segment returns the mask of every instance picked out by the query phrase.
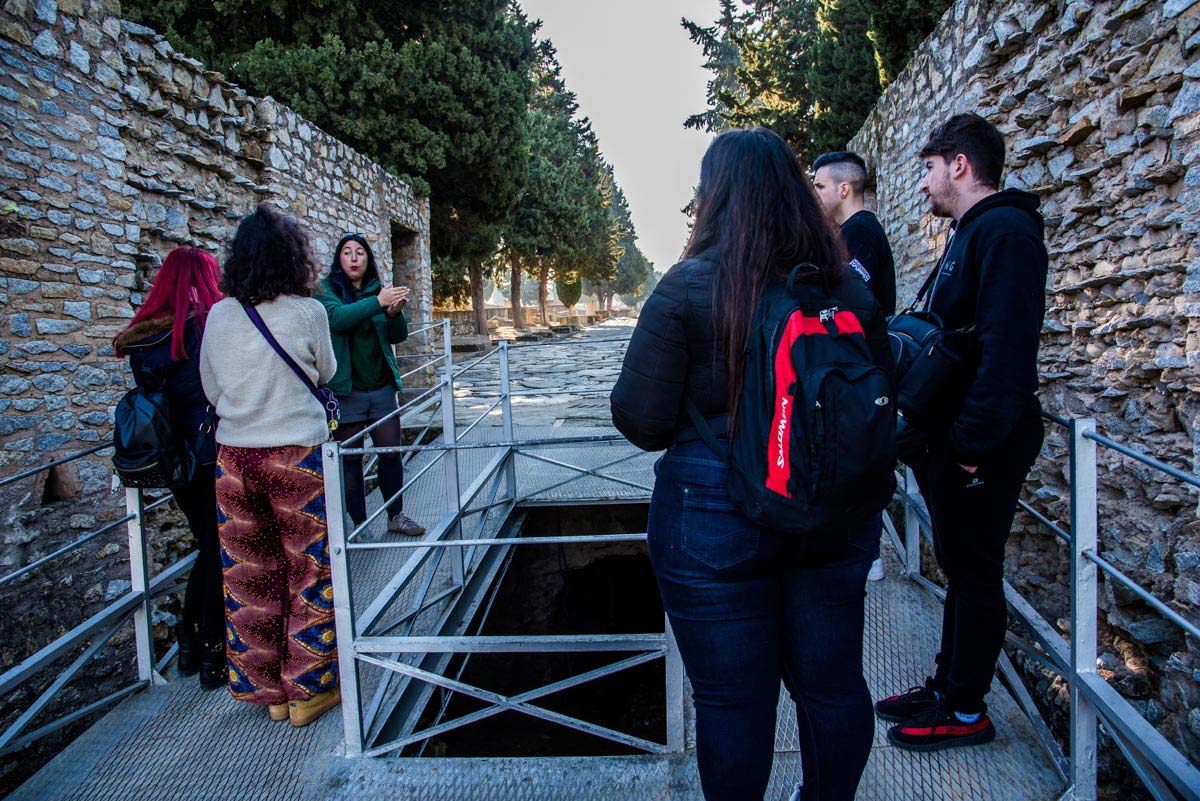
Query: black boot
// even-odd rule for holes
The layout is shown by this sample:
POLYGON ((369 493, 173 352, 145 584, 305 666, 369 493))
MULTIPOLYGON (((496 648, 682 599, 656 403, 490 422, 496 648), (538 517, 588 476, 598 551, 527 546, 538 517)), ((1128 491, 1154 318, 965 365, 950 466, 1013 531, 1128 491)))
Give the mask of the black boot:
POLYGON ((187 676, 194 675, 200 668, 200 647, 193 627, 187 624, 179 623, 174 628, 178 649, 177 669, 181 676, 187 676))
POLYGON ((225 646, 223 640, 215 643, 204 643, 200 645, 201 655, 199 662, 199 681, 202 689, 209 690, 217 689, 226 685, 228 678, 228 671, 226 662, 225 646))

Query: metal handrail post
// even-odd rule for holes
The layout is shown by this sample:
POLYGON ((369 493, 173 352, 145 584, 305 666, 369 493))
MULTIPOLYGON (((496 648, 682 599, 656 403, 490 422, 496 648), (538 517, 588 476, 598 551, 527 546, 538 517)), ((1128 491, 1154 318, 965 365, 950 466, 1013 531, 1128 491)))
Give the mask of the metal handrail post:
MULTIPOLYGON (((452 344, 450 319, 443 322, 443 342, 445 357, 444 365, 445 369, 441 387, 441 398, 443 431, 442 435, 443 443, 449 446, 458 445, 458 440, 454 400, 454 373, 452 357, 452 344)), ((445 486, 447 490, 451 494, 450 505, 457 513, 452 529, 447 535, 452 538, 461 538, 462 499, 459 480, 458 457, 457 449, 449 448, 444 456, 445 486)), ((464 555, 461 549, 457 549, 451 561, 454 582, 459 585, 463 584, 464 572, 464 555)))
POLYGON ((354 649, 356 637, 349 572, 349 553, 346 546, 344 491, 340 442, 331 439, 322 445, 322 456, 327 528, 339 668, 339 680, 342 697, 341 705, 344 733, 344 749, 346 757, 360 757, 363 750, 363 725, 360 698, 360 675, 354 649))
MULTIPOLYGON (((503 431, 505 442, 514 442, 514 425, 511 400, 510 366, 508 344, 508 340, 501 340, 499 357, 501 404, 503 431)), ((518 496, 518 491, 515 467, 516 454, 511 452, 505 463, 505 474, 510 500, 515 500, 518 496)))
POLYGON ((1097 797, 1097 710, 1083 692, 1080 676, 1097 673, 1097 619, 1098 585, 1097 566, 1085 556, 1085 552, 1095 552, 1097 545, 1097 443, 1085 435, 1096 430, 1095 419, 1072 419, 1070 423, 1071 540, 1071 635, 1070 642, 1072 675, 1070 684, 1071 712, 1070 762, 1074 801, 1094 801, 1097 797))
POLYGON ((681 753, 686 749, 686 726, 685 719, 686 707, 684 665, 668 618, 664 615, 666 639, 665 668, 665 691, 667 750, 672 753, 681 753))
POLYGON ((125 488, 127 514, 131 516, 127 524, 128 546, 130 569, 131 592, 141 593, 141 601, 134 613, 134 624, 137 668, 139 679, 152 682, 154 678, 154 651, 149 587, 150 583, 144 521, 145 512, 141 490, 136 488, 125 488))
MULTIPOLYGON (((904 572, 909 578, 921 576, 921 531, 920 520, 912 502, 906 502, 904 506, 905 510, 905 563, 904 572)), ((918 487, 916 477, 912 468, 905 466, 905 495, 911 495, 918 487)))

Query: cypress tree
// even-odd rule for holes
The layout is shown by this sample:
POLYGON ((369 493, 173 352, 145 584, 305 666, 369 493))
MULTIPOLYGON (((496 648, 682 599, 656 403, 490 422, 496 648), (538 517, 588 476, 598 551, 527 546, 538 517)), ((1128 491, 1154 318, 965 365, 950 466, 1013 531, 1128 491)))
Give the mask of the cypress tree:
POLYGON ((810 160, 822 152, 841 149, 856 132, 881 91, 875 55, 869 37, 870 18, 866 0, 819 0, 813 62, 808 75, 809 88, 814 99, 813 116, 806 150, 810 160))
POLYGON ((530 71, 535 59, 534 28, 511 0, 410 0, 401 4, 384 0, 227 0, 217 3, 194 0, 125 0, 122 7, 130 18, 163 31, 183 50, 223 70, 253 93, 275 97, 412 184, 418 195, 430 195, 435 292, 461 297, 469 285, 482 331, 482 274, 525 182, 528 151, 526 116, 531 90, 530 71))
POLYGON ((936 26, 953 0, 867 0, 871 21, 871 40, 874 47, 881 85, 885 89, 905 67, 912 53, 936 26))

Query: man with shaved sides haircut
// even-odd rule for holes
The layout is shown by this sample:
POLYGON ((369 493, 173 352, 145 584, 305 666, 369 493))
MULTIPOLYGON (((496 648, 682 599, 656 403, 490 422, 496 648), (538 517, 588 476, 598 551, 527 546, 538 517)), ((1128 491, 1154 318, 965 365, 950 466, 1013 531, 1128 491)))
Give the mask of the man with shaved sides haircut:
POLYGON ((894 315, 896 303, 895 270, 892 252, 883 228, 875 215, 864 208, 864 192, 867 176, 865 161, 858 154, 846 151, 825 153, 813 163, 814 171, 813 184, 827 216, 841 228, 841 233, 852 261, 852 265, 865 279, 886 315, 894 315))
MULTIPOLYGON (((850 264, 866 281, 885 315, 895 315, 896 296, 894 261, 889 243, 878 218, 864 207, 864 194, 867 172, 864 160, 856 152, 840 151, 823 154, 814 163, 813 185, 827 217, 840 227, 841 234, 851 260, 850 264)), ((868 574, 869 581, 881 581, 885 576, 883 559, 877 555, 868 574)), ((878 515, 876 524, 882 536, 882 515, 878 515)))

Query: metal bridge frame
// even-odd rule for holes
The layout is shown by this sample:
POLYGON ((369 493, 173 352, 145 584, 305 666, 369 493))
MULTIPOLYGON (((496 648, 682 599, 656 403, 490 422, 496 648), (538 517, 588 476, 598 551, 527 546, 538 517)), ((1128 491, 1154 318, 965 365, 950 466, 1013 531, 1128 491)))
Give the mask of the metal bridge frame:
MULTIPOLYGON (((509 369, 509 351, 540 344, 501 346, 455 370, 448 320, 420 323, 412 336, 441 334, 441 346, 399 357, 426 359, 404 375, 438 372, 434 386, 405 391, 416 394, 395 412, 407 420, 430 413, 414 445, 384 449, 329 441, 323 449, 343 705, 344 753, 350 757, 381 755, 511 709, 654 753, 679 752, 685 748, 685 694, 683 668, 668 626, 661 634, 505 636, 423 634, 413 630, 419 614, 445 601, 452 607, 441 619, 471 617, 490 606, 502 558, 516 545, 644 542, 645 534, 519 538, 523 507, 552 503, 536 496, 585 477, 648 491, 652 489, 610 471, 636 454, 621 455, 597 467, 580 466, 535 452, 548 447, 615 445, 622 438, 610 435, 521 440, 515 437, 509 369), (406 462, 427 451, 435 457, 407 481, 402 492, 441 461, 448 499, 446 514, 418 541, 365 542, 358 539, 372 519, 352 531, 345 525, 341 455, 404 452, 406 462), (652 742, 543 708, 534 702, 549 695, 662 657, 666 662, 667 742, 652 742), (608 665, 509 697, 460 681, 427 666, 446 666, 454 653, 605 651, 625 655, 608 665), (381 726, 383 687, 364 708, 359 665, 380 667, 392 678, 428 688, 413 702, 423 709, 435 688, 444 692, 435 725, 416 732, 415 720, 399 732, 381 726), (409 548, 414 553, 363 609, 355 609, 349 569, 350 550, 409 548), (454 411, 454 379, 493 358, 500 360, 500 396, 460 433, 454 411), (449 553, 454 584, 432 595, 428 579, 406 612, 380 632, 373 629, 428 559, 438 563, 449 553), (515 464, 519 456, 573 472, 573 477, 521 493, 515 464), (467 487, 461 487, 458 454, 479 447, 499 452, 467 487), (442 721, 451 692, 485 700, 490 706, 451 721, 442 721), (498 407, 504 439, 498 442, 469 442, 464 438, 498 407), (440 410, 441 441, 423 444, 440 410), (465 537, 467 519, 478 515, 481 519, 465 537)), ((1068 786, 1064 799, 1096 801, 1097 724, 1103 724, 1155 801, 1200 801, 1200 772, 1097 673, 1097 606, 1100 574, 1123 585, 1194 638, 1200 639, 1200 628, 1148 592, 1101 555, 1097 521, 1097 448, 1103 447, 1200 489, 1200 478, 1097 433, 1094 419, 1066 419, 1048 414, 1049 421, 1069 431, 1071 514, 1068 531, 1023 501, 1019 505, 1071 548, 1071 642, 1067 642, 1010 584, 1005 587, 1009 605, 1031 639, 1009 631, 1008 643, 1069 681, 1071 710, 1069 751, 1065 757, 1040 717, 1009 658, 1002 653, 1000 670, 1068 786)), ((148 503, 141 490, 126 490, 127 514, 0 578, 1 587, 126 524, 131 586, 127 593, 0 675, 0 697, 8 696, 38 675, 57 675, 0 735, 0 755, 10 754, 137 691, 164 682, 160 673, 176 654, 175 645, 156 661, 149 613, 151 601, 179 588, 195 559, 194 553, 155 576, 148 570, 145 513, 171 499, 167 494, 148 503), (119 628, 134 622, 138 678, 113 693, 31 729, 38 717, 119 628)), ((911 471, 905 470, 898 494, 904 513, 902 534, 885 514, 885 526, 903 562, 905 575, 941 597, 945 592, 921 573, 921 536, 931 537, 929 517, 911 471)), ((111 447, 103 443, 0 480, 0 488, 111 447)), ((607 393, 605 389, 558 389, 521 395, 607 393)), ((616 495, 572 503, 624 502, 630 498, 616 495)))
MULTIPOLYGON (((509 350, 542 345, 500 343, 499 347, 456 369, 450 346, 449 321, 442 323, 443 352, 416 369, 439 366, 436 384, 400 406, 393 415, 420 414, 441 409, 441 433, 438 443, 422 444, 428 427, 408 446, 364 447, 365 432, 342 443, 327 441, 323 451, 343 707, 346 756, 377 756, 409 746, 510 709, 654 754, 684 750, 686 705, 682 664, 667 624, 661 633, 642 634, 491 636, 414 632, 413 620, 435 605, 450 606, 460 596, 481 599, 468 607, 475 612, 486 602, 484 588, 471 586, 495 579, 495 559, 504 559, 513 547, 523 545, 593 545, 645 541, 646 533, 520 538, 516 527, 504 524, 521 509, 539 504, 538 496, 584 478, 599 479, 650 494, 652 487, 606 471, 642 454, 625 452, 594 467, 575 464, 537 452, 550 447, 629 446, 619 434, 517 439, 512 406, 513 396, 608 393, 608 388, 512 392, 509 350), (405 481, 399 496, 441 462, 448 512, 419 540, 363 542, 363 535, 394 497, 385 499, 378 510, 351 531, 346 524, 341 467, 343 455, 374 455, 401 452, 408 459, 430 451, 434 456, 405 481), (538 706, 535 700, 659 659, 666 661, 667 741, 656 742, 538 706), (465 660, 478 653, 550 653, 603 652, 620 656, 608 664, 511 697, 462 682, 465 660), (403 549, 414 551, 376 597, 360 609, 355 603, 349 559, 352 551, 403 549), (406 692, 442 690, 442 703, 433 724, 417 731, 415 717, 389 737, 382 698, 401 679, 407 679, 406 692), (498 395, 461 430, 454 409, 454 380, 496 358, 501 382, 498 395), (404 591, 420 576, 425 562, 440 564, 447 554, 454 579, 452 586, 430 596, 434 570, 430 567, 408 609, 381 632, 374 629, 404 591), (520 457, 569 471, 574 475, 534 488, 522 489, 516 467, 520 457), (497 453, 466 489, 460 485, 459 453, 477 448, 497 453), (487 707, 449 721, 442 721, 452 692, 487 702, 487 707), (498 409, 503 441, 468 441, 468 435, 498 409), (360 666, 381 668, 387 673, 369 701, 365 696, 360 666), (443 655, 436 663, 444 670, 453 654, 465 657, 454 677, 417 665, 431 654, 443 655), (487 549, 499 552, 491 562, 478 557, 487 549)), ((543 501, 554 505, 628 501, 613 495, 585 500, 543 501)))

